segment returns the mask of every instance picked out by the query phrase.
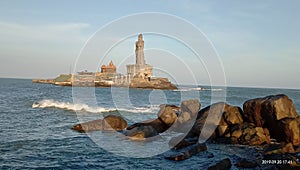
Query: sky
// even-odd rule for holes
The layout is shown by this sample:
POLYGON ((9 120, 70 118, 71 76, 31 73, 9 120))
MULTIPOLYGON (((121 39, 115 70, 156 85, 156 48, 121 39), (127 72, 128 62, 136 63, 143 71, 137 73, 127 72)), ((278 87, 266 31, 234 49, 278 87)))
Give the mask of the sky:
MULTIPOLYGON (((76 67, 77 58, 85 45, 101 28, 122 17, 145 12, 155 12, 169 14, 184 19, 202 31, 214 47, 218 54, 224 70, 227 86, 259 87, 300 88, 300 80, 297 76, 300 72, 300 33, 300 13, 299 8, 300 2, 296 0, 283 1, 275 0, 265 0, 241 1, 237 0, 219 1, 177 0, 151 1, 130 0, 126 1, 118 0, 99 1, 59 0, 46 1, 32 0, 23 1, 19 0, 0 0, 0 77, 23 78, 53 78, 62 73, 68 73, 76 67)), ((154 67, 159 64, 172 74, 179 83, 186 84, 192 83, 185 72, 179 68, 180 62, 187 61, 187 67, 192 70, 198 82, 209 85, 209 78, 200 79, 208 76, 205 72, 205 65, 188 63, 189 58, 188 51, 185 56, 179 52, 173 39, 164 42, 169 45, 169 53, 165 51, 158 52, 154 49, 165 41, 156 36, 144 35, 146 61, 154 67), (163 63, 170 63, 172 56, 170 51, 181 57, 172 64, 160 64, 163 63)), ((117 49, 130 51, 122 61, 123 54, 111 52, 111 59, 118 55, 114 62, 120 67, 120 71, 125 72, 125 64, 119 61, 134 62, 134 50, 136 37, 130 37, 118 45, 117 49)), ((109 57, 101 63, 100 58, 105 54, 99 54, 99 60, 97 64, 107 64, 109 57)), ((95 67, 90 69, 87 63, 87 70, 94 71, 95 67)), ((99 44, 99 48, 105 47, 103 44, 99 44)), ((208 67, 220 67, 213 64, 208 67)))

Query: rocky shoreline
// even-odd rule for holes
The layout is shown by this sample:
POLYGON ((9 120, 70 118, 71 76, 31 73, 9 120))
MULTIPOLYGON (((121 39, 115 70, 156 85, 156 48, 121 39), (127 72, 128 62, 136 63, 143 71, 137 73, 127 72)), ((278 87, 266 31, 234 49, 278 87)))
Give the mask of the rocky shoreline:
POLYGON ((96 81, 92 79, 89 81, 76 81, 72 82, 71 77, 72 76, 66 75, 62 75, 69 78, 63 81, 56 81, 56 79, 34 79, 33 78, 32 83, 51 84, 60 86, 64 86, 85 87, 124 87, 133 88, 150 89, 171 90, 179 89, 175 85, 170 82, 167 78, 154 78, 150 80, 146 79, 139 78, 135 78, 128 84, 115 84, 110 81, 96 81))
POLYGON ((231 158, 227 158, 214 165, 212 165, 207 169, 229 169, 233 166, 240 168, 277 169, 300 169, 299 156, 300 158, 300 117, 297 112, 291 99, 287 96, 283 94, 278 94, 249 100, 243 103, 243 109, 237 106, 232 106, 223 102, 215 103, 202 109, 200 102, 196 99, 187 100, 182 102, 180 106, 162 104, 156 118, 146 121, 133 124, 128 126, 126 120, 119 116, 109 115, 102 120, 96 120, 74 125, 71 129, 81 132, 89 132, 99 130, 115 130, 126 136, 131 140, 148 141, 154 140, 162 133, 169 131, 177 132, 178 136, 174 137, 169 141, 169 145, 172 150, 172 154, 165 155, 165 158, 174 161, 181 161, 189 158, 201 152, 209 150, 206 144, 231 145, 239 145, 255 147, 256 153, 259 155, 257 159, 240 159, 236 164, 232 165, 231 158), (199 143, 199 137, 205 139, 205 142, 199 143), (203 137, 208 136, 208 141, 203 137))

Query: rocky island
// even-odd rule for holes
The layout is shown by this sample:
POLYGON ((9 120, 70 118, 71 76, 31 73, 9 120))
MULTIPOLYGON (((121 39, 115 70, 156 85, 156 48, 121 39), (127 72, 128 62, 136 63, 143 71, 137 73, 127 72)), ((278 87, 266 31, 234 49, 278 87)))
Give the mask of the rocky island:
POLYGON ((169 78, 154 77, 152 73, 153 66, 146 64, 144 53, 144 41, 141 33, 138 37, 138 41, 136 41, 135 55, 136 57, 136 63, 127 65, 127 74, 123 75, 117 72, 117 68, 112 61, 107 65, 101 65, 101 71, 97 72, 93 72, 83 71, 76 74, 60 74, 57 78, 53 79, 33 79, 32 82, 35 83, 42 83, 58 85, 63 86, 82 86, 105 87, 112 87, 110 86, 119 87, 139 88, 154 89, 161 89, 165 90, 174 89, 178 88, 167 79, 169 78))

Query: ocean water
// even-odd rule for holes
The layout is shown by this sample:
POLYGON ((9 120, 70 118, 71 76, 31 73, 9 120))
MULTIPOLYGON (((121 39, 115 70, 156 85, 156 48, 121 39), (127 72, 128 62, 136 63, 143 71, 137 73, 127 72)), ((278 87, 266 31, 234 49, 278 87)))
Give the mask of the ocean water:
MULTIPOLYGON (((204 169, 222 159, 229 157, 234 165, 238 157, 257 157, 251 147, 235 145, 222 145, 208 144, 208 151, 202 152, 185 161, 175 162, 164 159, 164 152, 168 150, 165 145, 172 135, 168 134, 153 142, 141 142, 131 141, 120 136, 106 132, 79 133, 70 129, 75 124, 84 121, 97 119, 109 114, 120 114, 126 118, 129 124, 155 118, 160 104, 166 103, 180 105, 182 99, 197 98, 201 101, 202 108, 211 104, 212 101, 217 101, 220 97, 212 98, 212 95, 226 95, 226 102, 232 105, 242 106, 243 102, 249 99, 268 95, 284 93, 292 99, 298 112, 300 111, 300 90, 280 89, 245 88, 229 87, 225 88, 221 87, 204 87, 180 86, 179 90, 170 91, 117 88, 81 88, 63 87, 46 84, 32 84, 31 80, 13 79, 0 79, 0 169, 70 169, 196 169, 204 169)), ((232 169, 237 169, 233 165, 232 169)))

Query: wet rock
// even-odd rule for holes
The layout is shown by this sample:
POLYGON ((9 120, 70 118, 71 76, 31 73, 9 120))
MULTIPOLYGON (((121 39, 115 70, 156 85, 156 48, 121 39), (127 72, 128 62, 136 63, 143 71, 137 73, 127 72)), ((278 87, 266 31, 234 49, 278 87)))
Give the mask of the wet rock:
POLYGON ((185 149, 180 150, 175 154, 173 155, 165 156, 165 159, 176 161, 180 161, 185 160, 193 156, 194 155, 198 154, 199 152, 206 151, 207 149, 207 147, 205 143, 199 144, 201 143, 196 143, 196 144, 183 148, 185 149))
POLYGON ((228 158, 224 159, 220 161, 214 165, 211 166, 206 169, 208 170, 230 170, 232 165, 231 162, 232 161, 228 158))
POLYGON ((258 163, 254 161, 251 161, 246 159, 242 159, 240 160, 234 165, 240 168, 254 168, 258 166, 258 163))
POLYGON ((161 105, 160 106, 160 111, 158 113, 158 118, 169 127, 176 121, 178 117, 176 113, 179 109, 180 108, 174 105, 169 105, 163 104, 161 105))
POLYGON ((151 126, 137 126, 139 127, 135 127, 129 130, 126 130, 123 134, 127 136, 131 138, 129 139, 136 140, 146 140, 146 138, 149 138, 154 137, 158 135, 158 132, 151 126))
POLYGON ((115 130, 119 131, 124 129, 127 127, 127 123, 126 120, 119 116, 111 115, 107 115, 103 120, 101 119, 90 121, 83 123, 74 125, 71 129, 81 132, 87 132, 101 130, 115 130))
POLYGON ((130 130, 136 127, 147 126, 152 126, 158 133, 162 133, 168 129, 169 127, 163 122, 159 119, 152 119, 150 120, 145 121, 137 123, 136 123, 128 127, 127 126, 127 130, 130 130))
POLYGON ((183 134, 172 138, 171 139, 169 142, 169 145, 170 147, 178 150, 197 143, 198 142, 198 138, 191 138, 185 137, 185 135, 183 134))

